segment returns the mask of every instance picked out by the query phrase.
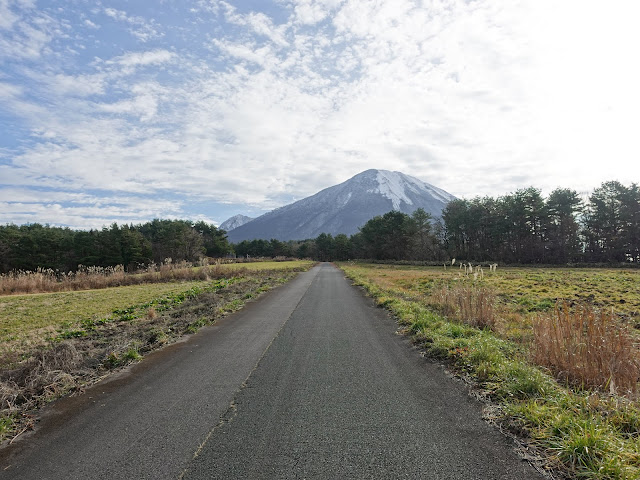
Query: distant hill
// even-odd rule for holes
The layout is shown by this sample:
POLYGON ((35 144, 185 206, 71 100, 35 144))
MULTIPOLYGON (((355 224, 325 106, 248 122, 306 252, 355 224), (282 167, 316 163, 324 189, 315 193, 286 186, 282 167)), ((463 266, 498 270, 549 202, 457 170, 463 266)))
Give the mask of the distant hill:
POLYGON ((317 237, 321 233, 337 234, 342 233, 349 235, 357 233, 359 228, 374 216, 381 215, 393 209, 409 214, 420 207, 435 217, 439 217, 446 204, 455 197, 441 189, 403 173, 372 169, 363 172, 340 184, 325 189, 314 195, 267 213, 229 231, 228 237, 231 242, 237 243, 244 240, 260 239, 299 240, 317 237))
POLYGON ((219 228, 228 232, 245 224, 254 219, 254 218, 243 215, 235 215, 222 223, 219 228))

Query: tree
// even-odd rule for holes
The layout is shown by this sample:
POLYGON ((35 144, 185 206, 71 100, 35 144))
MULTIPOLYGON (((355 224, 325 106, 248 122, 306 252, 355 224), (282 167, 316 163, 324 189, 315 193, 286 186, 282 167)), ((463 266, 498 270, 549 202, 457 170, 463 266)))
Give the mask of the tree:
POLYGON ((447 204, 442 212, 442 219, 444 227, 444 238, 445 248, 448 252, 450 257, 455 258, 471 259, 470 252, 468 235, 469 229, 469 201, 462 199, 454 199, 447 204))
POLYGON ((432 260, 436 258, 437 243, 432 231, 432 216, 423 209, 419 208, 412 213, 408 232, 412 237, 411 241, 410 258, 416 260, 432 260))
POLYGON ((622 224, 622 240, 627 259, 636 263, 640 262, 640 187, 634 183, 620 194, 621 207, 620 212, 620 217, 622 224))
POLYGON ((226 230, 218 229, 214 224, 209 224, 203 221, 199 221, 194 224, 193 228, 201 235, 206 256, 217 258, 227 255, 231 250, 226 234, 226 230))
POLYGON ((151 244, 149 240, 145 239, 141 232, 137 230, 131 225, 129 226, 125 225, 120 229, 121 238, 120 242, 121 248, 121 255, 123 264, 129 271, 133 271, 149 263, 152 253, 151 244))
POLYGON ((347 235, 343 234, 337 234, 334 239, 334 258, 339 261, 343 261, 348 260, 351 256, 351 242, 347 235))
POLYGON ((170 258, 174 261, 198 261, 205 253, 204 240, 202 234, 196 230, 191 222, 182 220, 164 220, 154 219, 153 221, 139 227, 141 232, 151 243, 152 249, 153 261, 159 263, 164 261, 165 259, 170 258))
POLYGON ((544 261, 544 243, 543 226, 546 221, 546 214, 544 206, 544 201, 539 190, 533 187, 520 189, 506 199, 510 207, 508 214, 510 221, 512 237, 515 249, 515 261, 519 263, 538 263, 544 261))
POLYGON ((412 222, 410 217, 406 214, 396 211, 391 211, 381 216, 377 216, 369 220, 360 230, 364 250, 368 258, 379 259, 404 259, 408 257, 410 248, 412 222))
POLYGON ((586 243, 586 253, 590 261, 597 262, 621 262, 626 260, 623 218, 623 200, 626 190, 624 186, 615 180, 604 183, 590 195, 584 223, 585 227, 584 232, 586 243))
POLYGON ((575 217, 583 210, 582 201, 576 191, 562 188, 558 188, 551 193, 546 201, 547 221, 545 226, 548 252, 547 257, 551 263, 566 263, 576 261, 580 255, 579 225, 575 217))
POLYGON ((329 261, 333 260, 334 254, 334 240, 331 234, 322 233, 315 238, 316 252, 316 258, 321 261, 329 261))

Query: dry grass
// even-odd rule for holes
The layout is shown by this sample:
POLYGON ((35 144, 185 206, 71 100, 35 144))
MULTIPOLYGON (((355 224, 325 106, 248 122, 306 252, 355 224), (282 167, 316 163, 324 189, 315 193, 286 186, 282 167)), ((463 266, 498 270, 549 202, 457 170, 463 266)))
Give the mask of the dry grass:
POLYGON ((559 380, 572 386, 607 391, 620 395, 636 394, 640 377, 640 354, 628 329, 616 321, 612 313, 584 306, 570 310, 568 304, 556 305, 554 313, 539 315, 533 325, 533 340, 531 350, 531 355, 535 363, 548 368, 559 380))
POLYGON ((62 292, 63 291, 93 290, 113 287, 155 283, 164 283, 172 281, 184 281, 199 280, 204 281, 222 276, 222 270, 219 265, 196 268, 191 264, 185 262, 177 264, 168 263, 149 267, 146 271, 133 274, 126 273, 122 265, 104 268, 100 267, 86 267, 82 266, 75 272, 59 272, 49 269, 39 269, 35 271, 16 271, 0 276, 0 295, 62 292))
POLYGON ((494 314, 494 307, 496 300, 494 295, 490 290, 483 286, 479 286, 472 284, 460 284, 451 286, 445 286, 432 291, 429 302, 443 314, 453 320, 460 322, 482 329, 489 329, 494 330, 496 326, 496 317, 494 314))
POLYGON ((483 279, 472 280, 455 268, 354 264, 347 268, 392 295, 430 307, 453 321, 491 330, 501 338, 516 342, 535 363, 549 369, 559 380, 574 387, 634 396, 640 393, 638 386, 640 350, 637 343, 640 326, 640 274, 637 270, 544 268, 525 267, 519 268, 499 268, 496 272, 486 273, 483 279))
POLYGON ((63 342, 38 351, 25 362, 18 363, 16 368, 3 372, 0 384, 0 411, 6 411, 27 410, 34 406, 38 398, 50 398, 67 390, 76 383, 71 373, 82 363, 82 357, 71 342, 63 342))
POLYGON ((180 281, 206 281, 227 276, 231 270, 234 273, 241 273, 246 270, 254 271, 298 267, 307 267, 311 262, 278 260, 269 262, 237 263, 225 263, 219 262, 209 266, 206 261, 199 265, 195 265, 187 262, 173 263, 168 258, 165 263, 158 265, 154 264, 142 271, 131 273, 126 273, 122 264, 115 267, 86 267, 81 265, 76 272, 61 272, 48 269, 39 269, 35 271, 16 271, 0 275, 0 296, 9 295, 102 289, 114 287, 180 281))

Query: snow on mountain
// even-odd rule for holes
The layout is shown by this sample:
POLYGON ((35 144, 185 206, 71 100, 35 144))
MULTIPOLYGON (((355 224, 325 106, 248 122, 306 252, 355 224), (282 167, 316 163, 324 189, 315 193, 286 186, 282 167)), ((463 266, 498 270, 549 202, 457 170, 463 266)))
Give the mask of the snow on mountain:
POLYGON ((421 207, 434 217, 439 217, 445 205, 455 197, 445 191, 411 176, 398 172, 371 169, 363 172, 340 184, 323 190, 314 195, 268 213, 230 231, 228 236, 230 241, 235 242, 259 238, 285 240, 314 238, 321 233, 337 234, 342 233, 349 235, 356 233, 361 226, 376 215, 381 215, 391 210, 397 210, 409 214, 421 207))
POLYGON ((245 224, 254 219, 244 215, 235 215, 222 223, 219 228, 224 230, 228 232, 245 224))
POLYGON ((420 180, 402 173, 383 170, 378 170, 377 174, 378 188, 373 191, 379 193, 392 201, 394 210, 400 210, 401 201, 409 205, 413 205, 412 201, 407 195, 407 190, 416 194, 426 193, 443 202, 447 203, 455 197, 440 189, 420 180))

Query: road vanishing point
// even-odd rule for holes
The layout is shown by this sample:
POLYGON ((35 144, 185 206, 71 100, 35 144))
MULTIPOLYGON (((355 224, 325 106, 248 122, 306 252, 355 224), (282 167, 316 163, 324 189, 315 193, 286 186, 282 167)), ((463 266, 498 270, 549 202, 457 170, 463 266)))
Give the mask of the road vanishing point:
POLYGON ((338 268, 325 263, 297 276, 293 281, 269 292, 240 311, 179 342, 150 355, 126 371, 88 389, 84 394, 60 399, 42 410, 35 432, 18 437, 14 444, 0 451, 0 479, 322 479, 540 479, 545 478, 517 454, 514 442, 482 419, 482 406, 469 395, 465 385, 447 375, 441 365, 423 358, 397 330, 396 322, 347 280, 338 268))

